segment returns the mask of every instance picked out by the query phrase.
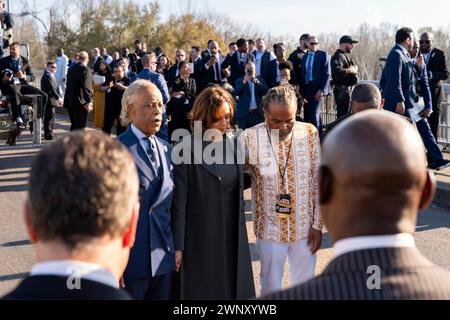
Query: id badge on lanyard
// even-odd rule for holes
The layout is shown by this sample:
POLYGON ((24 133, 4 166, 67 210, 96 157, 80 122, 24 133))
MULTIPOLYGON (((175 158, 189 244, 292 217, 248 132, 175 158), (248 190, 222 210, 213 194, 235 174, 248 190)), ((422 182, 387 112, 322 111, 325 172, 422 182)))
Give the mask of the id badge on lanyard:
MULTIPOLYGON (((281 193, 277 195, 277 200, 275 208, 279 219, 283 219, 290 218, 292 213, 292 196, 288 193, 281 193)), ((268 135, 273 154, 277 163, 281 180, 282 181, 280 190, 286 192, 285 187, 285 178, 287 170, 289 158, 291 153, 293 140, 293 136, 292 136, 289 148, 288 156, 287 156, 285 165, 284 166, 284 170, 281 169, 278 162, 278 158, 273 147, 270 135, 269 130, 267 130, 268 135)))

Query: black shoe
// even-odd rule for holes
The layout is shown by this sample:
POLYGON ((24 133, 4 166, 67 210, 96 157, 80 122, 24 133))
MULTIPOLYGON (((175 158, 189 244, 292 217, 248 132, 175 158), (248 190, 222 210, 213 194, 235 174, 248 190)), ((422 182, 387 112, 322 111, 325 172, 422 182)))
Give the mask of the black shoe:
POLYGON ((25 124, 22 122, 16 122, 17 129, 21 129, 22 130, 26 128, 25 124))
POLYGON ((438 171, 443 169, 449 166, 450 166, 450 160, 448 160, 442 159, 437 161, 431 165, 430 164, 430 169, 432 169, 438 171))
POLYGON ((56 136, 54 135, 46 135, 45 134, 44 139, 49 141, 57 139, 56 138, 56 136))

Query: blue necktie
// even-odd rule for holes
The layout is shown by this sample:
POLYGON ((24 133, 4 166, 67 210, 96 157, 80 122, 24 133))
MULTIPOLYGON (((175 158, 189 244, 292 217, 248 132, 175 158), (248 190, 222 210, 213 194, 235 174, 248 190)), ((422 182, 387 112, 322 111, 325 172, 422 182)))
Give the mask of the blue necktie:
POLYGON ((147 146, 146 150, 154 169, 157 174, 158 175, 159 175, 160 169, 160 164, 159 157, 156 145, 156 141, 154 141, 155 137, 151 137, 147 138, 143 138, 146 143, 147 146))
POLYGON ((306 82, 308 83, 313 81, 312 70, 313 66, 312 61, 313 63, 313 57, 314 53, 308 53, 307 69, 306 78, 306 82))

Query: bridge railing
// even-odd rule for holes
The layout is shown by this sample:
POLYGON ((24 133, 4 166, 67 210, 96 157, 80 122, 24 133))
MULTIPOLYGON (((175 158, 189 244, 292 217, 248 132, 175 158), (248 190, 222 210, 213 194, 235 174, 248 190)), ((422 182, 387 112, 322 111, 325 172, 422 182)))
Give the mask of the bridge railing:
MULTIPOLYGON (((444 147, 448 147, 450 144, 450 84, 444 84, 443 87, 445 94, 445 98, 442 103, 441 106, 440 123, 438 131, 438 143, 442 144, 444 147)), ((322 119, 324 126, 328 125, 336 120, 336 114, 337 116, 335 100, 332 94, 331 95, 324 97, 323 100, 321 112, 322 114, 322 119)), ((362 80, 358 83, 372 83, 379 86, 379 81, 362 80)))

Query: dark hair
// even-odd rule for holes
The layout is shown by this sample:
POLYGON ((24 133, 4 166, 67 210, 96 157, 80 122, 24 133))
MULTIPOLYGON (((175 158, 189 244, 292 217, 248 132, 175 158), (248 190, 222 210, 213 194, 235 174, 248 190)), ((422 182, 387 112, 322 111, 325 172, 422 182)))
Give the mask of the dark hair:
POLYGON ((273 46, 274 51, 275 51, 279 48, 284 47, 284 44, 282 43, 275 43, 273 46))
POLYGON ((300 42, 302 40, 307 40, 308 39, 310 35, 307 33, 303 34, 302 34, 300 38, 300 42))
POLYGON ((210 44, 210 43, 216 40, 210 39, 209 39, 207 43, 208 48, 210 44))
POLYGON ((200 47, 198 46, 192 46, 191 49, 196 50, 198 52, 200 52, 200 47))
POLYGON ((55 64, 56 63, 52 61, 48 61, 47 63, 47 67, 48 67, 55 64))
POLYGON ((412 29, 407 27, 404 27, 398 30, 397 30, 395 38, 397 44, 400 44, 407 40, 408 38, 412 38, 411 33, 412 35, 413 31, 412 29))
POLYGON ((120 142, 101 133, 86 133, 80 131, 69 134, 44 147, 33 160, 29 184, 29 220, 40 241, 61 240, 71 249, 75 249, 97 238, 108 236, 112 239, 122 235, 130 223, 132 206, 138 199, 138 179, 135 165, 128 151, 120 142))
POLYGON ((139 40, 135 40, 134 44, 137 45, 135 44, 141 43, 143 43, 139 40))
POLYGON ((241 47, 248 41, 242 38, 241 38, 237 40, 236 43, 238 47, 241 47))
MULTIPOLYGON (((167 59, 167 62, 165 66, 164 65, 164 69, 169 69, 172 65, 172 63, 170 59, 167 55, 163 54, 161 54, 158 58, 158 65, 160 60, 160 59, 164 57, 167 59)), ((163 73, 164 70, 158 70, 158 72, 163 73)))
POLYGON ((186 60, 179 63, 179 69, 180 69, 185 65, 189 65, 189 64, 186 60))
POLYGON ((230 45, 227 47, 230 47, 234 45, 237 45, 236 42, 232 42, 228 44, 230 45))
POLYGON ((255 45, 255 43, 253 39, 249 39, 248 41, 248 45, 249 44, 255 45))
POLYGON ((21 44, 20 43, 15 41, 16 42, 11 43, 10 46, 10 47, 13 46, 19 46, 20 48, 21 44))
POLYGON ((362 83, 364 84, 359 84, 353 89, 351 97, 351 102, 363 103, 367 104, 374 108, 379 108, 382 97, 380 91, 377 86, 371 83, 362 83))
POLYGON ((292 63, 288 60, 286 61, 280 62, 279 65, 279 69, 280 71, 284 69, 287 69, 292 70, 293 68, 292 63))
POLYGON ((163 53, 163 49, 162 48, 158 46, 159 47, 155 47, 154 52, 157 54, 163 53))
POLYGON ((189 114, 189 118, 191 122, 192 129, 195 121, 202 121, 202 129, 203 133, 207 130, 211 128, 213 123, 216 122, 218 108, 224 103, 227 102, 230 107, 231 117, 232 119, 234 114, 235 104, 234 99, 228 91, 217 85, 213 85, 204 89, 196 99, 192 109, 189 114))

